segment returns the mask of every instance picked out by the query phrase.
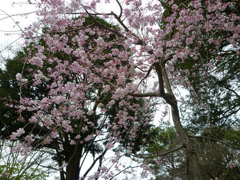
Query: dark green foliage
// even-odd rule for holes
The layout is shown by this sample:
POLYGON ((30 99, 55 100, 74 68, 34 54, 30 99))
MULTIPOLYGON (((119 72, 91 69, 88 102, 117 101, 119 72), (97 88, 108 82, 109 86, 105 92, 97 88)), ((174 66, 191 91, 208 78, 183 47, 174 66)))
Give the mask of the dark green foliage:
MULTIPOLYGON (((184 147, 181 148, 180 140, 175 131, 173 127, 167 127, 163 124, 162 128, 154 128, 149 131, 156 132, 148 140, 141 152, 136 156, 142 158, 148 163, 155 174, 155 178, 151 178, 155 180, 161 179, 165 180, 170 179, 176 177, 180 177, 184 180, 187 179, 187 175, 188 167, 186 160, 186 156, 184 151, 184 147), (161 160, 158 165, 157 160, 161 160)), ((219 179, 226 180, 230 179, 237 180, 240 175, 240 171, 238 166, 231 169, 229 165, 230 161, 236 162, 235 160, 240 158, 238 152, 240 139, 239 138, 239 130, 229 129, 221 133, 223 133, 222 141, 214 139, 215 138, 196 136, 198 137, 192 137, 192 143, 194 143, 196 147, 201 166, 201 170, 203 173, 204 179, 213 179, 217 176, 219 179), (227 144, 231 143, 232 145, 227 144)))
POLYGON ((18 114, 14 111, 16 111, 16 109, 10 108, 5 105, 7 103, 11 103, 7 101, 9 101, 10 97, 12 99, 18 100, 19 92, 18 84, 16 80, 16 72, 20 72, 22 67, 22 63, 21 65, 18 61, 9 61, 6 65, 6 70, 1 70, 0 73, 0 83, 1 81, 0 90, 1 97, 0 100, 0 122, 1 132, 0 137, 3 138, 8 136, 22 125, 22 123, 18 122, 16 122, 16 117, 18 117, 18 114), (11 115, 14 114, 14 116, 11 115))
MULTIPOLYGON (((24 126, 27 122, 22 122, 18 112, 16 108, 14 108, 14 105, 18 105, 19 98, 20 92, 19 85, 16 79, 16 74, 22 72, 22 70, 24 63, 23 58, 26 54, 23 52, 19 52, 13 60, 9 60, 7 61, 5 69, 0 71, 0 128, 0 138, 4 139, 8 138, 11 134, 11 133, 16 131, 19 128, 24 126), (13 107, 6 106, 6 104, 13 105, 13 107)), ((30 84, 28 84, 26 88, 29 90, 22 92, 22 97, 26 97, 25 96, 29 97, 33 99, 37 99, 41 97, 46 95, 47 91, 46 92, 46 87, 43 85, 37 87, 33 89, 30 82, 30 84)), ((23 111, 22 115, 24 119, 29 119, 27 118, 31 117, 32 113, 23 111)), ((31 130, 32 126, 28 126, 30 127, 27 127, 29 131, 31 130)), ((25 70, 23 73, 24 75, 28 72, 25 70)), ((26 69, 29 67, 31 66, 26 66, 26 69)), ((33 133, 35 132, 34 130, 33 133)))

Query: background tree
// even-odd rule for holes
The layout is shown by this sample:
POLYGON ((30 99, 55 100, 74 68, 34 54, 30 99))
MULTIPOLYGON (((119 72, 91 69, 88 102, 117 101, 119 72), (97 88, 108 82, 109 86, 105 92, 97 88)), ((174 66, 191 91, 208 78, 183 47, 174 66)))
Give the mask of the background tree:
MULTIPOLYGON (((166 127, 167 124, 162 124, 160 128, 153 128, 149 131, 155 131, 155 136, 151 136, 148 141, 143 147, 141 151, 137 153, 136 160, 139 161, 139 158, 147 162, 154 171, 155 177, 151 179, 173 179, 177 177, 183 179, 187 179, 188 169, 186 157, 183 147, 182 147, 177 134, 173 127, 166 127)), ((200 137, 195 139, 195 143, 197 146, 197 153, 199 157, 203 175, 203 179, 213 179, 217 177, 221 179, 238 179, 239 175, 239 164, 237 161, 239 158, 239 140, 238 131, 231 129, 226 135, 232 134, 232 138, 228 137, 224 138, 220 141, 213 138, 204 138, 200 137)), ((193 133, 188 130, 189 134, 193 133)))

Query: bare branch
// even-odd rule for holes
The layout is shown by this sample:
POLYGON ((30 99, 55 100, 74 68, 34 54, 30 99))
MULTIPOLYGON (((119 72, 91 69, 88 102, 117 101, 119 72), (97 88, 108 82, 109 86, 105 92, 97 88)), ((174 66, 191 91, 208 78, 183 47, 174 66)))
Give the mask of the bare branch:
POLYGON ((238 149, 239 151, 239 147, 232 145, 228 143, 226 143, 217 139, 211 137, 203 136, 188 136, 191 138, 196 138, 207 139, 212 140, 218 142, 227 146, 229 146, 235 149, 238 149))
POLYGON ((89 13, 85 8, 86 13, 88 14, 90 18, 93 18, 91 19, 95 22, 94 23, 105 29, 118 35, 121 37, 122 37, 124 36, 117 31, 108 27, 97 21, 96 20, 93 16, 93 14, 89 13))
POLYGON ((158 93, 153 93, 149 92, 151 93, 135 93, 137 94, 133 93, 129 93, 128 95, 136 97, 163 97, 158 93))
MULTIPOLYGON (((177 101, 174 95, 171 93, 171 89, 170 88, 170 92, 166 93, 165 94, 164 84, 166 85, 168 82, 168 77, 165 77, 164 79, 164 74, 163 70, 164 70, 163 64, 160 65, 159 63, 155 63, 154 66, 155 66, 155 70, 158 76, 159 86, 159 91, 161 98, 162 96, 164 100, 173 107, 177 108, 177 101), (164 82, 165 79, 165 84, 164 82)), ((170 84, 169 85, 170 87, 170 84)))
POLYGON ((116 0, 116 1, 118 4, 120 8, 120 13, 118 17, 121 18, 122 17, 122 13, 123 9, 121 3, 120 4, 119 0, 116 0))
POLYGON ((129 166, 125 168, 113 176, 110 180, 111 180, 126 170, 132 168, 137 168, 141 166, 135 166, 133 167, 129 166))
MULTIPOLYGON (((38 12, 36 11, 31 11, 33 12, 23 13, 15 14, 9 15, 4 12, 4 15, 8 15, 0 19, 0 22, 2 20, 16 16, 24 16, 38 12)), ((3 15, 2 13, 1 15, 3 15)), ((1 9, 1 11, 2 11, 2 10, 1 9)))
POLYGON ((142 82, 143 81, 149 76, 149 75, 153 68, 153 65, 151 65, 146 75, 139 83, 139 86, 142 82))
POLYGON ((162 69, 159 63, 155 63, 154 66, 155 66, 155 70, 158 76, 159 84, 159 92, 161 96, 164 96, 165 95, 164 84, 163 76, 162 69))
POLYGON ((6 14, 8 18, 9 16, 10 20, 11 18, 12 20, 18 27, 21 31, 21 32, 27 36, 25 32, 20 26, 14 19, 12 16, 3 10, 0 9, 0 11, 1 11, 5 14, 6 14))
POLYGON ((172 95, 173 95, 173 94, 170 82, 169 83, 169 79, 166 71, 165 64, 162 64, 162 67, 161 65, 164 80, 166 87, 168 93, 172 95))
POLYGON ((107 150, 106 148, 103 153, 97 158, 96 158, 88 169, 83 176, 83 178, 84 180, 87 175, 91 170, 99 159, 100 161, 105 154, 106 154, 107 150))
POLYGON ((228 88, 230 87, 224 86, 225 88, 232 92, 239 98, 240 98, 240 96, 237 92, 232 89, 228 88))
POLYGON ((121 16, 117 16, 112 10, 111 15, 113 15, 115 18, 124 29, 128 34, 129 32, 131 36, 132 35, 138 39, 138 40, 139 41, 134 44, 140 45, 144 45, 143 41, 134 33, 131 31, 130 30, 123 22, 120 17, 121 16))
POLYGON ((182 145, 174 149, 172 149, 160 154, 156 154, 159 156, 164 156, 168 154, 172 153, 181 149, 185 146, 182 145))
MULTIPOLYGON (((111 10, 111 15, 113 15, 121 25, 124 29, 126 32, 131 32, 131 34, 133 34, 129 29, 123 22, 119 17, 120 16, 118 16, 112 11, 111 10)), ((134 36, 136 36, 135 34, 134 36)))
POLYGON ((179 150, 183 148, 185 146, 182 145, 173 149, 168 150, 162 153, 158 153, 155 155, 148 155, 150 156, 146 155, 147 156, 141 155, 137 155, 137 157, 142 158, 155 158, 157 154, 158 157, 163 156, 165 156, 169 154, 179 150))

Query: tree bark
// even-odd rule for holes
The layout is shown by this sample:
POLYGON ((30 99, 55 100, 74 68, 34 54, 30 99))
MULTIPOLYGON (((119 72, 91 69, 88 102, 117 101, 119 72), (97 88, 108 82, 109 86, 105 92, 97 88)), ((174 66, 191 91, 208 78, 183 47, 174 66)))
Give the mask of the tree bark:
POLYGON ((176 106, 175 107, 171 106, 171 108, 172 116, 175 128, 178 134, 179 135, 183 145, 184 145, 186 152, 186 156, 188 168, 188 173, 187 175, 189 180, 203 180, 203 177, 201 173, 201 167, 198 158, 197 153, 189 137, 185 131, 180 121, 179 111, 176 102, 176 106))
POLYGON ((66 176, 65 180, 79 180, 79 172, 80 170, 79 165, 80 161, 81 153, 76 151, 73 155, 72 153, 71 159, 68 162, 68 164, 66 168, 66 176))
MULTIPOLYGON (((59 171, 60 179, 61 180, 65 180, 64 171, 59 171)), ((60 167, 62 166, 62 162, 60 161, 58 161, 59 168, 60 167)))
POLYGON ((200 164, 198 160, 197 153, 188 135, 184 129, 181 123, 180 118, 178 106, 176 97, 175 96, 172 91, 168 76, 165 68, 165 64, 160 62, 164 62, 160 60, 159 64, 158 62, 154 64, 155 70, 157 72, 159 84, 159 91, 160 95, 171 107, 171 111, 172 117, 176 131, 180 138, 183 146, 185 147, 187 163, 188 167, 187 175, 189 180, 203 180, 203 177, 201 173, 201 168, 200 164), (168 93, 164 93, 166 88, 168 93))

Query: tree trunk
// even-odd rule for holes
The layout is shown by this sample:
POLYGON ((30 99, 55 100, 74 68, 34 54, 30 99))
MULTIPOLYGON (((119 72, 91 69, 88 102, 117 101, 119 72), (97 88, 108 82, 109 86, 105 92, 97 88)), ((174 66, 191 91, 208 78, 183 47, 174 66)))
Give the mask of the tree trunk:
POLYGON ((178 134, 179 135, 183 145, 184 145, 186 152, 186 156, 188 169, 188 173, 187 175, 189 180, 203 180, 203 177, 201 173, 201 167, 199 163, 196 150, 195 150, 193 145, 191 142, 189 137, 185 131, 180 121, 179 111, 178 109, 177 102, 174 96, 173 96, 175 103, 175 105, 171 105, 171 109, 173 121, 175 126, 175 128, 178 134))
MULTIPOLYGON (((60 180, 65 180, 64 171, 59 171, 60 176, 60 180)), ((62 165, 62 163, 59 163, 59 167, 63 166, 62 165)))
POLYGON ((79 180, 79 170, 80 172, 79 166, 81 153, 77 152, 76 152, 71 156, 70 157, 70 161, 69 159, 68 164, 66 168, 66 176, 65 180, 79 180))
POLYGON ((161 60, 159 61, 163 63, 155 63, 155 69, 157 73, 159 82, 159 91, 160 95, 171 107, 171 111, 174 124, 176 131, 180 138, 183 146, 185 146, 188 169, 187 173, 188 179, 195 180, 203 180, 203 177, 200 171, 201 167, 198 160, 197 153, 194 148, 193 144, 192 144, 188 135, 185 131, 180 121, 179 108, 178 110, 177 100, 172 91, 168 76, 165 68, 165 64, 161 60), (168 93, 165 93, 165 88, 167 89, 168 93))

